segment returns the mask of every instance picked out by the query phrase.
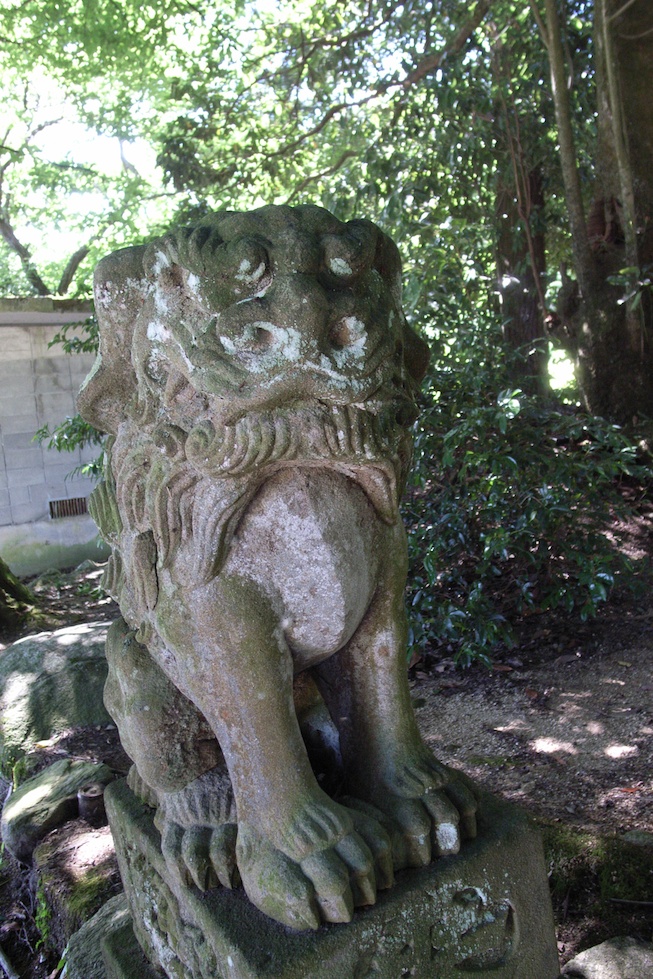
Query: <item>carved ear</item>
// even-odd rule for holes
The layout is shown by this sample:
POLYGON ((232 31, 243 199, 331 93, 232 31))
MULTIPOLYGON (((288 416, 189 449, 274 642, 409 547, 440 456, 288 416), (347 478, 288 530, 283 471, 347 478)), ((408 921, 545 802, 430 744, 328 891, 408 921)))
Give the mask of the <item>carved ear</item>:
MULTIPOLYGON (((383 233, 379 234, 374 264, 388 284, 399 311, 402 309, 401 302, 402 285, 401 278, 401 259, 399 251, 393 241, 383 233)), ((404 346, 404 364, 410 376, 417 384, 421 383, 426 373, 430 357, 430 349, 426 343, 409 325, 404 314, 400 312, 402 319, 402 338, 404 346)))
POLYGON ((120 249, 101 260, 96 269, 94 280, 95 307, 99 326, 99 351, 97 360, 81 388, 77 401, 78 412, 100 431, 116 434, 119 425, 126 415, 125 408, 137 387, 137 380, 131 361, 132 338, 136 319, 142 307, 147 290, 147 281, 142 267, 146 245, 120 249))
POLYGON ((421 384, 427 370, 430 359, 430 350, 427 344, 409 325, 404 316, 403 320, 404 364, 409 374, 417 384, 421 384))

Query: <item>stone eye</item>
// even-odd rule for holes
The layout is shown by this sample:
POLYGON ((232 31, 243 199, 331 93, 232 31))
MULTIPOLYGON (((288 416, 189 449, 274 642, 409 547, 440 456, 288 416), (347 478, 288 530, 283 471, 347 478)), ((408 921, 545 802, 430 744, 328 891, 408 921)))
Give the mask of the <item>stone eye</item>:
POLYGON ((235 281, 237 288, 248 291, 255 290, 267 276, 269 269, 269 257, 261 242, 251 238, 243 237, 228 244, 229 263, 231 272, 235 281))
POLYGON ((359 342, 364 338, 366 331, 365 324, 355 316, 346 316, 337 321, 331 328, 329 332, 329 341, 332 347, 337 350, 354 345, 359 342))

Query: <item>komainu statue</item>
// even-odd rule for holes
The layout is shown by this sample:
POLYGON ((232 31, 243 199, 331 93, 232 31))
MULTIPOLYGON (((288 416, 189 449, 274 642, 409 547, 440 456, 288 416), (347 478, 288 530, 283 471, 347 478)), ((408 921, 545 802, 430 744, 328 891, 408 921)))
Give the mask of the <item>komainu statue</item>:
POLYGON ((400 260, 394 244, 370 221, 341 222, 318 206, 268 207, 245 213, 221 212, 141 246, 120 250, 101 261, 95 277, 101 353, 78 398, 81 414, 108 435, 106 476, 91 498, 92 513, 113 550, 104 582, 122 609, 109 634, 106 700, 134 765, 128 778, 134 793, 155 808, 163 855, 175 878, 202 889, 242 883, 250 900, 267 915, 297 930, 351 919, 354 907, 375 903, 377 890, 393 885, 393 872, 457 852, 462 838, 476 834, 475 797, 465 782, 438 762, 421 740, 412 711, 406 673, 406 623, 403 601, 408 552, 398 506, 410 459, 416 390, 428 363, 427 347, 408 326, 400 306, 400 260))

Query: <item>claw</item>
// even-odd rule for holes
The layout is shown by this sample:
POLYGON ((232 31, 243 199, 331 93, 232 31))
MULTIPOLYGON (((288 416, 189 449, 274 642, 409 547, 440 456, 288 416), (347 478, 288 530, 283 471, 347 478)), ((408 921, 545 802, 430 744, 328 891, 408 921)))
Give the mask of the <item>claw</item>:
POLYGON ((362 838, 353 832, 335 846, 335 851, 349 868, 349 880, 355 907, 376 904, 376 882, 374 870, 374 858, 370 850, 362 838))
POLYGON ((393 840, 394 871, 410 867, 427 866, 431 860, 431 818, 419 800, 389 797, 385 801, 384 810, 397 827, 393 840))
POLYGON ((214 872, 220 884, 229 889, 240 884, 240 877, 236 861, 236 848, 237 826, 233 823, 225 823, 215 828, 212 832, 209 849, 209 859, 214 872))
POLYGON ((459 827, 460 817, 456 808, 443 792, 427 793, 422 799, 422 803, 432 817, 432 843, 434 856, 445 856, 458 853, 460 849, 460 838, 459 827))
POLYGON ((201 891, 205 891, 211 886, 215 886, 217 880, 207 856, 209 849, 212 830, 208 827, 196 826, 186 829, 181 840, 181 855, 194 883, 201 891))
POLYGON ((460 814, 460 830, 464 839, 475 839, 477 834, 477 801, 471 789, 457 777, 445 786, 445 792, 460 814))
POLYGON ((380 811, 368 812, 371 807, 357 800, 350 799, 342 801, 351 809, 354 819, 354 826, 358 834, 362 837, 373 856, 377 890, 389 889, 394 882, 392 844, 390 833, 383 825, 384 816, 380 811))
POLYGON ((313 886, 295 863, 261 837, 246 824, 240 823, 238 829, 238 836, 236 854, 243 885, 250 900, 265 914, 295 930, 316 929, 320 926, 319 907, 313 886))
POLYGON ((301 869, 311 881, 315 888, 317 902, 324 920, 333 923, 350 921, 353 915, 354 899, 350 884, 348 868, 332 850, 317 853, 301 862, 301 869))
POLYGON ((183 827, 175 823, 168 823, 165 827, 162 835, 161 846, 161 850, 164 857, 169 868, 182 883, 186 884, 190 883, 190 875, 181 854, 184 831, 183 827))

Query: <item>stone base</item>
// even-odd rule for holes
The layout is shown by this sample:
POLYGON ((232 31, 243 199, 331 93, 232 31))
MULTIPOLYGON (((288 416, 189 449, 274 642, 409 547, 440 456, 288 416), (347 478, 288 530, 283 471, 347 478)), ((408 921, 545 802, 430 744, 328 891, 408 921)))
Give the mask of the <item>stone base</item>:
MULTIPOLYGON (((399 873, 394 888, 379 895, 376 906, 357 912, 351 924, 327 925, 314 932, 292 932, 263 915, 249 903, 243 891, 217 888, 205 894, 192 887, 182 887, 168 870, 160 851, 160 838, 152 819, 152 810, 140 803, 123 780, 108 786, 105 799, 136 936, 153 965, 171 979, 371 979, 431 979, 462 979, 470 973, 494 979, 556 979, 559 973, 553 920, 539 833, 519 810, 488 795, 481 799, 480 838, 465 845, 462 854, 437 861, 424 869, 399 873)), ((110 979, 120 979, 134 973, 119 971, 118 955, 113 956, 110 979)), ((115 950, 127 946, 124 938, 109 943, 115 950)))

